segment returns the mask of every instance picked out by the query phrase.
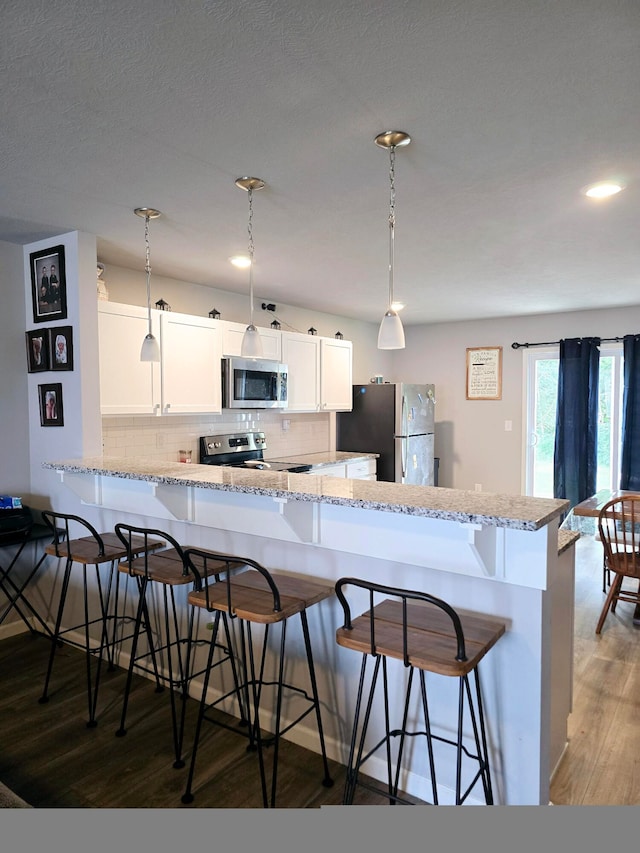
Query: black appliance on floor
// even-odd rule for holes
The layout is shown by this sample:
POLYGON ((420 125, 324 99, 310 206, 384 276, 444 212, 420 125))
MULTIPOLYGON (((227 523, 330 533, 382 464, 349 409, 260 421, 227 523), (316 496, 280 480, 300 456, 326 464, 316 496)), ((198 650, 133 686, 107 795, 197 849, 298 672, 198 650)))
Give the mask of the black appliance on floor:
POLYGON ((264 432, 245 432, 237 433, 203 436, 199 439, 199 464, 214 465, 228 467, 239 467, 249 469, 266 469, 278 472, 302 473, 311 470, 311 465, 268 460, 263 457, 267 446, 264 432))

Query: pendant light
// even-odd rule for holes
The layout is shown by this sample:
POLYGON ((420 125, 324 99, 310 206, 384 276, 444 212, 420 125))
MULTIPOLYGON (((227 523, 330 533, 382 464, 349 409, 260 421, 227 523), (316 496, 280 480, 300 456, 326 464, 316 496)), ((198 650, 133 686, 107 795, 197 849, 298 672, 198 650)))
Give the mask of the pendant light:
POLYGON ((390 165, 389 171, 390 183, 389 230, 389 283, 388 308, 380 324, 377 345, 379 349, 401 349, 405 347, 405 338, 402 323, 393 305, 394 301, 394 247, 395 225, 395 152, 397 147, 405 146, 409 144, 411 140, 409 135, 402 131, 385 131, 377 136, 374 141, 380 147, 388 149, 390 165))
POLYGON ((253 322, 253 283, 254 249, 252 217, 253 219, 253 191, 262 189, 266 184, 263 180, 253 177, 240 177, 234 182, 238 187, 248 192, 249 207, 248 224, 249 246, 248 245, 249 259, 250 321, 243 336, 241 347, 241 356, 247 358, 263 358, 262 342, 258 331, 253 322))
POLYGON ((152 333, 151 310, 150 281, 151 268, 150 263, 149 222, 152 219, 156 219, 162 215, 160 211, 152 208, 143 207, 134 209, 134 214, 145 219, 145 236, 146 260, 145 265, 147 297, 148 325, 148 332, 143 341, 140 357, 140 360, 144 362, 160 362, 160 350, 158 342, 152 333))

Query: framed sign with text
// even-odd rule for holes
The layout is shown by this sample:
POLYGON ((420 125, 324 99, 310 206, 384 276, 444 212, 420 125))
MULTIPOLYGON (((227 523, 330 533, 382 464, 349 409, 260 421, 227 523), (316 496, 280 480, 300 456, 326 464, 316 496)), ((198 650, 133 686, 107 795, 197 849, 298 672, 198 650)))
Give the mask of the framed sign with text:
POLYGON ((498 347, 484 347, 466 348, 466 400, 500 400, 502 395, 502 346, 498 347))

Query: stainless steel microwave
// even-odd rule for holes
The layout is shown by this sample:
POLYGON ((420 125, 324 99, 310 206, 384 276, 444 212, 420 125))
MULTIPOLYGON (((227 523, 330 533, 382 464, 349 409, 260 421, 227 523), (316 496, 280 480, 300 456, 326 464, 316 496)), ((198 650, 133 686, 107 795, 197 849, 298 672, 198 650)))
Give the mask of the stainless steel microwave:
POLYGON ((251 359, 236 357, 222 358, 223 408, 287 408, 287 378, 288 368, 286 364, 265 359, 251 359))

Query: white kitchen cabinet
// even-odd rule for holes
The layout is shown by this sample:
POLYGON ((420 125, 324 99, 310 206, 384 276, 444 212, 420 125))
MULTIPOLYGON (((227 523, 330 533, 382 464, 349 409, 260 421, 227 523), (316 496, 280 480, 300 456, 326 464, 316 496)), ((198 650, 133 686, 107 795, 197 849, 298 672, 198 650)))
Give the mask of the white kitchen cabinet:
POLYGON ((292 332, 282 332, 282 361, 288 365, 288 402, 287 407, 288 411, 315 412, 319 410, 320 394, 320 339, 314 335, 292 332))
MULTIPOLYGON (((144 338, 148 331, 148 315, 146 309, 135 306, 100 301, 98 317, 100 396, 101 415, 151 414, 158 414, 161 402, 160 385, 160 364, 140 361, 140 352, 144 338)), ((159 313, 155 308, 152 312, 152 332, 159 339, 159 313)))
POLYGON ((221 334, 217 321, 197 316, 152 310, 152 330, 161 348, 161 363, 140 362, 141 345, 148 329, 147 309, 141 307, 101 301, 98 306, 99 360, 101 415, 202 413, 221 412, 221 334))
POLYGON ((282 360, 288 364, 288 411, 327 411, 350 410, 352 406, 352 342, 333 338, 320 337, 302 333, 282 332, 282 360))
MULTIPOLYGON (((222 356, 240 356, 242 341, 247 324, 228 321, 219 321, 222 332, 222 356)), ((282 360, 281 332, 276 329, 257 327, 262 341, 264 358, 280 362, 282 360)))
POLYGON ((320 342, 320 410, 327 411, 352 410, 352 342, 339 339, 321 337, 320 342))
POLYGON ((329 476, 354 479, 359 479, 376 480, 376 458, 363 459, 336 464, 321 466, 312 469, 309 473, 318 476, 329 476))
POLYGON ((347 463, 346 468, 346 477, 353 479, 377 480, 377 462, 375 458, 365 459, 347 463))
POLYGON ((161 348, 161 414, 202 413, 222 412, 221 379, 222 336, 218 321, 208 318, 171 312, 160 312, 161 348))

